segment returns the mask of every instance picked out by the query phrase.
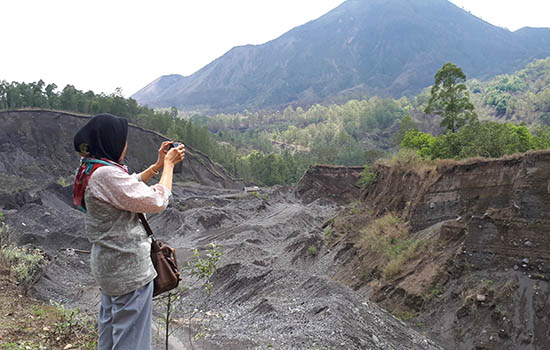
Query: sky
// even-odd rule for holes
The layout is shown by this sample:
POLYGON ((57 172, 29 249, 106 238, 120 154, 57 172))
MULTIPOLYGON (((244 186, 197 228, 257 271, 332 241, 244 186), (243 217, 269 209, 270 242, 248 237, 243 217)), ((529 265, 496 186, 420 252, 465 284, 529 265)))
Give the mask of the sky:
MULTIPOLYGON (((60 88, 72 83, 78 90, 112 93, 119 87, 127 98, 161 75, 172 74, 190 75, 236 46, 251 44, 261 44, 276 38, 295 27, 317 18, 341 4, 343 0, 158 0, 12 0, 0 2, 0 10, 4 32, 0 45, 0 80, 27 82, 43 80, 47 83, 56 83, 60 88)), ((457 5, 490 23, 513 31, 525 26, 550 27, 550 0, 451 0, 457 5)))

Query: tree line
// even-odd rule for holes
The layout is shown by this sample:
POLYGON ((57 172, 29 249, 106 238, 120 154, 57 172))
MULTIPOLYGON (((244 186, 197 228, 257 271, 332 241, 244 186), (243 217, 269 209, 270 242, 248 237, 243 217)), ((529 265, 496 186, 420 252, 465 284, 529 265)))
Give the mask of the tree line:
MULTIPOLYGON (((545 149, 550 147, 550 127, 538 126, 532 133, 527 126, 489 121, 480 122, 465 84, 466 76, 460 68, 450 63, 446 63, 436 74, 431 92, 430 98, 425 108, 425 113, 439 115, 441 119, 441 127, 446 131, 442 134, 437 136, 417 130, 410 118, 404 118, 401 123, 400 132, 401 137, 400 144, 401 148, 416 150, 421 157, 431 159, 460 159, 476 157, 486 157, 493 158, 516 153, 525 152, 529 150, 545 149)), ((507 91, 511 92, 521 90, 526 81, 515 78, 511 79, 501 77, 497 81, 497 85, 490 85, 486 97, 486 103, 509 100, 509 98, 501 99, 496 91, 507 91)), ((504 96, 512 97, 507 92, 504 96)))
POLYGON ((42 81, 27 84, 23 83, 0 81, 0 109, 32 107, 58 109, 89 114, 106 112, 126 117, 133 123, 181 141, 208 155, 236 176, 262 185, 295 184, 311 164, 362 165, 389 155, 399 147, 416 150, 423 157, 434 159, 438 158, 497 157, 508 154, 550 147, 550 122, 550 59, 533 61, 518 73, 500 76, 488 82, 468 81, 460 68, 450 63, 445 64, 434 76, 434 86, 413 98, 388 99, 377 97, 361 100, 351 100, 341 105, 314 105, 308 108, 290 106, 281 111, 259 111, 211 116, 197 115, 179 119, 177 108, 157 110, 138 105, 135 100, 124 98, 119 88, 112 94, 97 94, 92 91, 80 91, 70 84, 58 91, 56 84, 46 84, 42 81), (507 120, 527 120, 531 126, 494 122, 495 117, 507 120), (441 120, 440 129, 432 128, 436 120, 441 120), (429 128, 434 134, 421 132, 429 128), (479 121, 478 114, 484 121, 479 121))
POLYGON ((269 151, 268 147, 264 149, 268 152, 251 149, 244 153, 222 138, 212 133, 204 126, 189 119, 179 118, 177 109, 154 110, 147 107, 138 105, 134 99, 124 97, 120 89, 111 94, 97 94, 92 91, 82 91, 77 89, 71 84, 59 91, 56 84, 47 84, 41 80, 33 83, 25 83, 0 81, 0 109, 41 108, 67 111, 88 114, 109 113, 127 118, 133 124, 156 131, 171 139, 179 140, 204 153, 214 160, 218 162, 232 174, 243 179, 265 185, 284 184, 295 184, 313 161, 307 157, 286 152, 269 151))

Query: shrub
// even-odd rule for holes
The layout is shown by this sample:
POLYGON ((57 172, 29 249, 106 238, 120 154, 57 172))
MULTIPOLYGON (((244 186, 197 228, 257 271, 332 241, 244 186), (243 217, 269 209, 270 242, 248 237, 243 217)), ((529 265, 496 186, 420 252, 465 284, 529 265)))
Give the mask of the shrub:
POLYGON ((316 246, 312 245, 311 244, 308 248, 308 254, 311 256, 316 256, 318 254, 318 250, 316 246))
POLYGON ((60 176, 57 181, 57 183, 63 187, 64 187, 68 186, 67 181, 64 177, 60 176))
POLYGON ((200 280, 203 279, 207 279, 203 286, 210 295, 213 289, 213 285, 210 280, 211 277, 217 268, 217 263, 220 259, 222 255, 218 248, 215 244, 211 243, 208 247, 205 258, 201 257, 201 256, 197 249, 193 249, 193 258, 188 262, 186 267, 190 274, 192 276, 200 280))
POLYGON ((550 148, 550 127, 544 126, 539 126, 535 131, 533 136, 532 137, 532 145, 533 149, 545 149, 550 148))
POLYGON ((9 227, 8 225, 4 223, 4 219, 1 212, 0 213, 0 248, 9 243, 9 227))
POLYGON ((80 345, 79 349, 89 349, 89 350, 97 348, 96 342, 97 336, 97 324, 94 316, 82 311, 80 308, 72 309, 56 301, 50 301, 50 304, 55 308, 57 320, 54 324, 54 327, 50 334, 51 338, 61 341, 71 341, 80 345))
POLYGON ((1 258, 10 266, 10 272, 15 278, 26 294, 28 290, 39 278, 42 271, 46 264, 45 256, 37 249, 29 249, 10 246, 5 246, 0 251, 1 258))
POLYGON ((327 226, 325 229, 324 233, 325 241, 325 246, 327 247, 331 245, 333 241, 334 237, 333 238, 332 226, 327 226))
POLYGON ((432 153, 432 147, 436 140, 436 138, 430 134, 421 132, 414 129, 410 129, 410 130, 406 132, 401 142, 401 147, 407 149, 416 150, 421 157, 425 158, 429 158, 432 153))
POLYGON ((460 131, 459 136, 462 140, 462 146, 454 158, 489 157, 500 157, 507 155, 521 152, 525 152, 533 147, 532 137, 527 127, 512 124, 489 122, 483 122, 474 127, 466 127, 460 131))
POLYGON ((359 185, 363 188, 364 188, 368 185, 375 179, 376 175, 372 168, 369 164, 365 164, 364 168, 361 174, 360 180, 358 181, 358 185, 359 185))
POLYGON ((425 243, 425 241, 409 239, 407 227, 398 217, 389 214, 374 221, 361 231, 362 236, 359 243, 360 248, 366 253, 372 252, 379 256, 382 261, 382 270, 384 278, 389 278, 400 272, 404 263, 418 256, 425 243))
MULTIPOLYGON (((204 280, 203 287, 210 297, 214 287, 211 278, 217 268, 217 263, 221 258, 222 254, 214 243, 210 243, 203 257, 197 249, 193 249, 193 256, 185 267, 193 278, 194 277, 198 280, 204 280)), ((164 344, 165 349, 169 349, 169 337, 175 331, 171 329, 175 322, 174 315, 185 299, 185 295, 189 292, 187 288, 181 286, 178 288, 155 298, 156 306, 163 309, 160 321, 164 330, 164 344)), ((190 321, 189 328, 195 332, 194 337, 189 331, 189 342, 192 338, 197 341, 200 337, 205 337, 209 334, 202 332, 209 330, 199 323, 197 326, 191 324, 192 320, 195 319, 198 313, 202 313, 202 310, 195 309, 189 320, 190 321)), ((160 336, 160 327, 158 330, 160 336)))
MULTIPOLYGON (((458 132, 445 134, 435 137, 431 135, 414 130, 410 130, 402 141, 401 146, 405 149, 416 151, 420 157, 431 159, 460 159, 478 157, 500 157, 511 154, 525 152, 531 149, 544 148, 548 143, 544 128, 537 129, 535 136, 532 136, 527 127, 523 125, 516 125, 508 123, 486 122, 481 122, 464 126, 458 132)), ((408 155, 410 163, 412 158, 408 155)))
POLYGON ((406 228, 401 224, 401 220, 391 214, 384 215, 385 216, 375 220, 360 232, 363 234, 360 242, 361 247, 369 251, 373 251, 381 254, 385 256, 391 256, 393 251, 397 248, 394 243, 397 243, 397 240, 401 240, 407 235, 406 228))
POLYGON ((400 250, 395 254, 384 268, 383 271, 383 275, 386 279, 396 275, 401 271, 402 267, 406 262, 416 258, 419 254, 425 242, 418 240, 409 240, 403 241, 400 245, 400 250))
POLYGON ((395 317, 402 321, 408 321, 412 319, 417 317, 418 315, 414 312, 406 311, 402 311, 404 312, 397 312, 393 314, 395 317))

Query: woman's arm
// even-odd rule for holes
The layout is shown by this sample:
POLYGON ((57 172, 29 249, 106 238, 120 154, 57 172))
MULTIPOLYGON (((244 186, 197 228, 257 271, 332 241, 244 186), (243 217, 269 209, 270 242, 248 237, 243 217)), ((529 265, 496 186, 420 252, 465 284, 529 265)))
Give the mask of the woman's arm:
POLYGON ((165 157, 168 152, 166 148, 174 142, 172 141, 163 141, 158 151, 158 157, 156 163, 152 165, 145 170, 139 174, 139 176, 143 182, 147 182, 155 175, 157 175, 164 165, 164 161, 165 157))
POLYGON ((168 201, 171 194, 174 165, 184 160, 185 150, 183 144, 177 148, 173 148, 166 154, 163 173, 159 184, 149 186, 135 177, 128 174, 119 168, 109 166, 101 167, 93 173, 88 184, 87 190, 91 195, 108 203, 119 209, 139 213, 158 213, 164 210, 168 204, 168 201))
POLYGON ((121 169, 113 166, 104 166, 96 170, 91 176, 86 190, 89 195, 106 202, 119 209, 139 213, 158 213, 164 210, 168 204, 171 191, 163 185, 158 184, 149 186, 143 182, 138 180, 136 176, 132 176, 128 174, 121 169))
POLYGON ((185 155, 185 148, 183 144, 182 144, 176 148, 173 148, 169 150, 164 159, 164 167, 162 175, 159 184, 167 187, 170 191, 172 190, 173 174, 173 169, 175 165, 183 160, 185 155))
POLYGON ((162 167, 160 167, 156 162, 138 175, 141 179, 141 181, 146 182, 147 182, 155 175, 159 174, 159 172, 162 167))

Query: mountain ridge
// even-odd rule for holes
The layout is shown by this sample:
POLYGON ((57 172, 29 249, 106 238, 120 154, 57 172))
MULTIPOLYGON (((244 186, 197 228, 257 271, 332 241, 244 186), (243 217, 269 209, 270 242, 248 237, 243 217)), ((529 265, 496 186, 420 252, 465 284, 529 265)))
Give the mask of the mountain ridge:
POLYGON ((514 32, 490 24, 445 0, 394 0, 390 1, 372 0, 348 0, 333 10, 315 20, 294 28, 277 38, 260 45, 247 45, 235 47, 190 76, 169 75, 160 77, 133 95, 139 103, 153 107, 175 106, 183 110, 214 111, 231 111, 247 109, 280 108, 290 104, 307 105, 340 96, 359 97, 367 95, 398 96, 415 94, 432 83, 434 74, 441 65, 449 61, 461 66, 469 77, 484 78, 513 71, 533 59, 550 56, 550 28, 523 28, 514 32))

